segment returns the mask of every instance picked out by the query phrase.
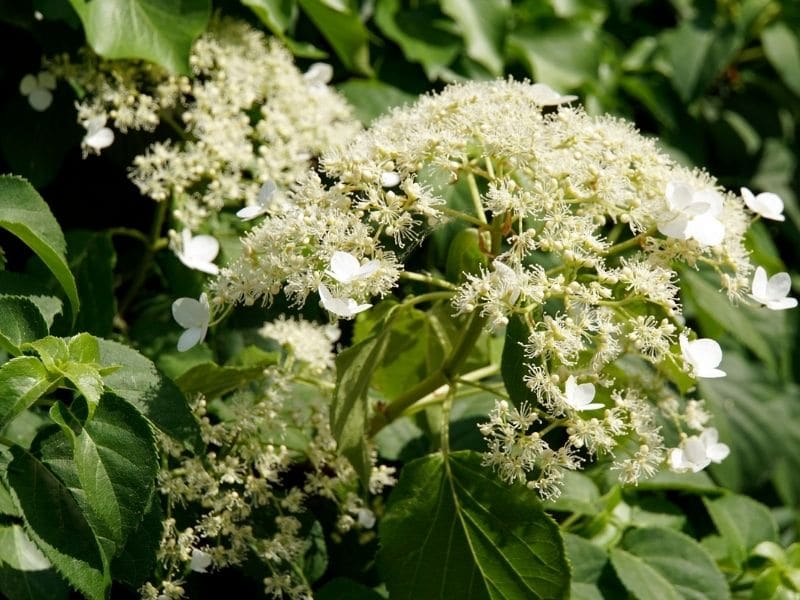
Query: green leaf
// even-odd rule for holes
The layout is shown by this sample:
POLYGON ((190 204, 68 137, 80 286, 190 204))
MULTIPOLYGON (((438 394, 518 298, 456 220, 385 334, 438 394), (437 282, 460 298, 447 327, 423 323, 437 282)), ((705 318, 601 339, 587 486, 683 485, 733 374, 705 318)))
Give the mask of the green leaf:
POLYGON ((572 512, 581 514, 592 515, 598 512, 598 502, 600 498, 600 493, 598 487, 590 477, 577 472, 567 471, 564 475, 564 481, 561 495, 553 501, 545 503, 545 508, 551 511, 572 512))
POLYGON ((573 570, 570 589, 570 597, 574 600, 584 599, 589 600, 600 599, 604 597, 599 588, 598 583, 605 568, 608 563, 608 556, 603 549, 591 542, 579 536, 566 532, 563 536, 567 555, 573 570))
POLYGON ((522 345, 527 342, 529 335, 529 329, 522 316, 512 315, 506 328, 505 339, 500 366, 502 378, 507 392, 511 400, 517 407, 526 401, 535 401, 531 391, 524 382, 523 378, 526 373, 526 362, 522 345))
POLYGON ((48 391, 54 381, 46 368, 38 358, 30 356, 23 356, 12 359, 0 366, 0 430, 16 416, 29 407, 48 391))
POLYGON ((79 481, 87 503, 95 517, 101 521, 117 547, 123 546, 129 534, 139 526, 154 490, 158 463, 154 437, 147 422, 136 409, 124 400, 112 394, 105 394, 91 419, 83 424, 73 411, 60 402, 53 405, 50 414, 72 441, 74 460, 79 481))
POLYGON ((567 598, 569 586, 570 571, 557 525, 545 514, 534 493, 523 486, 509 486, 498 481, 483 467, 479 453, 466 451, 449 454, 446 459, 440 454, 430 455, 404 466, 399 483, 392 493, 380 530, 381 546, 378 559, 392 599, 438 598, 503 599, 567 598))
POLYGON ((343 64, 352 71, 365 75, 371 75, 372 71, 369 62, 368 32, 357 13, 349 9, 339 10, 320 0, 298 0, 302 9, 330 44, 343 64))
POLYGON ((632 529, 624 536, 621 546, 612 550, 610 556, 615 572, 627 590, 639 600, 681 600, 685 598, 695 598, 727 600, 730 596, 725 579, 705 550, 689 536, 669 529, 657 528, 632 529))
POLYGON ((487 267, 489 263, 487 254, 481 250, 479 232, 474 228, 468 228, 460 231, 453 238, 448 252, 446 264, 446 273, 448 280, 455 282, 463 282, 468 274, 477 275, 482 267, 487 267))
POLYGON ((111 582, 104 556, 95 536, 85 516, 68 489, 44 464, 29 452, 14 445, 10 450, 14 458, 8 466, 7 477, 19 507, 25 519, 27 532, 42 552, 68 582, 92 600, 104 600, 111 582))
POLYGON ((497 76, 502 75, 504 66, 503 51, 504 40, 507 26, 507 21, 510 16, 510 3, 506 0, 441 0, 441 9, 454 20, 464 37, 467 55, 474 60, 486 67, 491 74, 497 76))
POLYGON ((337 378, 331 410, 331 428, 340 452, 352 463, 360 478, 365 484, 369 481, 370 469, 369 452, 366 441, 369 412, 367 393, 373 372, 382 361, 389 337, 386 328, 381 332, 341 352, 336 358, 336 366, 337 378))
POLYGON ((69 263, 77 282, 78 293, 81 304, 81 310, 75 325, 75 330, 88 332, 101 337, 111 334, 113 319, 116 313, 116 303, 113 291, 113 271, 116 261, 116 255, 108 232, 71 231, 65 234, 69 251, 69 263))
POLYGON ((44 337, 48 334, 48 327, 37 306, 27 298, 15 296, 0 296, 0 348, 4 349, 11 354, 16 355, 21 354, 20 345, 44 337))
POLYGON ((242 0, 242 4, 249 7, 268 28, 274 34, 280 36, 292 27, 296 20, 298 11, 297 4, 297 0, 242 0))
POLYGON ((48 371, 53 373, 57 373, 60 366, 64 363, 69 360, 69 351, 66 339, 53 336, 47 336, 22 345, 22 350, 27 351, 31 349, 37 353, 48 371))
POLYGON ((29 183, 18 177, 3 175, 0 178, 0 227, 4 228, 16 236, 36 253, 57 279, 68 297, 72 310, 73 323, 79 311, 80 305, 76 283, 66 261, 66 245, 61 229, 43 199, 29 183))
POLYGON ((706 89, 727 67, 744 44, 744 36, 733 28, 710 30, 687 21, 683 21, 676 29, 667 32, 660 38, 671 70, 669 74, 673 86, 684 101, 690 101, 700 96, 706 89))
POLYGON ((280 356, 276 353, 271 353, 268 358, 257 364, 248 367, 226 366, 220 366, 213 362, 205 362, 191 368, 176 379, 176 383, 186 395, 202 393, 209 398, 217 397, 239 388, 253 381, 263 379, 264 369, 277 363, 280 356))
POLYGON ((205 30, 210 14, 211 4, 209 0, 69 0, 82 21, 88 43, 97 54, 110 59, 143 59, 160 65, 173 73, 191 75, 189 64, 190 49, 195 39, 205 30))
POLYGON ((66 600, 69 590, 64 580, 60 578, 46 558, 25 533, 22 527, 18 525, 0 526, 0 593, 9 600, 39 600, 45 598, 49 600, 66 600))
POLYGON ((330 581, 314 594, 315 600, 340 600, 345 598, 348 600, 381 600, 385 598, 376 592, 353 580, 339 577, 330 581))
POLYGON ((441 13, 438 3, 428 3, 414 4, 412 8, 404 9, 401 0, 384 0, 378 2, 375 11, 375 23, 386 37, 398 44, 408 61, 420 63, 429 79, 435 80, 447 72, 447 68, 456 58, 463 47, 460 37, 453 32, 452 23, 441 13))
POLYGON ((762 41, 765 54, 770 63, 780 76, 784 82, 796 95, 800 96, 800 39, 793 28, 780 20, 764 29, 762 33, 762 41))
POLYGON ((553 86, 557 91, 562 92, 578 87, 588 81, 596 80, 599 61, 603 44, 597 27, 590 23, 575 21, 557 23, 544 29, 539 27, 523 26, 514 31, 508 38, 509 49, 511 53, 521 58, 535 80, 553 86))
POLYGON ((26 274, 4 271, 0 271, 0 288, 3 296, 24 296, 36 306, 43 317, 48 329, 52 326, 55 316, 62 313, 63 302, 51 293, 45 285, 38 279, 26 274))
POLYGON ((393 107, 412 103, 415 97, 399 89, 378 80, 351 79, 337 86, 338 91, 342 94, 353 107, 355 115, 363 124, 367 125, 376 118, 393 107))
POLYGON ((717 529, 720 533, 728 548, 728 555, 737 564, 742 564, 748 557, 751 550, 762 541, 778 542, 777 526, 771 513, 767 507, 746 496, 736 495, 726 495, 714 500, 704 499, 705 505, 717 529))
POLYGON ((163 517, 159 502, 159 495, 154 493, 151 498, 150 504, 142 520, 137 529, 130 533, 125 546, 112 562, 112 571, 114 578, 124 582, 135 588, 141 587, 152 574, 157 561, 157 552, 160 546, 163 528, 163 517))
POLYGON ((133 349, 113 341, 100 339, 100 363, 105 366, 122 365, 119 369, 104 378, 106 386, 116 394, 129 402, 160 430, 177 440, 189 444, 197 451, 201 451, 204 447, 197 422, 190 410, 185 398, 177 386, 160 374, 152 362, 133 349))

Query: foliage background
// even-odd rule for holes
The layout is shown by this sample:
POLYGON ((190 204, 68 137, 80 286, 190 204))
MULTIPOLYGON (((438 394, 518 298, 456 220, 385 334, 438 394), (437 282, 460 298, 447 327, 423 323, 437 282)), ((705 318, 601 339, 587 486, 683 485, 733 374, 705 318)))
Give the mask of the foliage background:
MULTIPOLYGON (((142 251, 135 242, 109 235, 114 227, 132 227, 147 232, 156 207, 141 197, 125 175, 131 160, 151 139, 140 132, 122 136, 100 157, 80 158, 81 130, 75 121, 73 90, 59 85, 53 106, 43 114, 32 111, 17 89, 23 75, 38 72, 41 57, 74 50, 87 40, 102 56, 149 59, 175 71, 186 71, 189 44, 204 28, 212 9, 247 19, 285 40, 303 66, 324 59, 335 66, 335 82, 366 123, 388 108, 452 81, 510 76, 547 83, 560 92, 577 94, 590 113, 611 113, 633 120, 644 133, 655 135, 679 161, 707 169, 731 190, 741 186, 780 194, 786 205, 786 223, 756 223, 748 240, 756 261, 772 271, 789 270, 796 295, 800 289, 800 219, 798 158, 800 122, 800 4, 792 0, 614 0, 525 0, 241 0, 163 3, 168 17, 151 22, 156 0, 106 1, 116 9, 101 19, 96 9, 101 0, 28 0, 0 5, 0 36, 8 49, 0 68, 0 171, 24 175, 41 192, 67 235, 84 309, 75 330, 106 337, 116 331, 114 317, 129 288, 142 251), (149 22, 151 36, 137 39, 130 35, 130 20, 149 22), (93 286, 80 288, 82 273, 93 273, 93 286)), ((711 470, 717 485, 751 496, 773 509, 783 546, 796 540, 800 498, 800 340, 797 311, 765 314, 755 309, 725 310, 715 298, 716 290, 698 274, 687 273, 684 302, 701 335, 718 339, 725 349, 727 379, 702 385, 724 439, 730 440, 732 457, 711 470)), ((168 371, 170 364, 165 350, 175 342, 155 334, 166 326, 172 297, 196 294, 200 281, 170 276, 177 271, 172 256, 158 256, 158 267, 134 302, 123 306, 129 341, 168 371)), ((19 241, 4 233, 0 238, 9 270, 35 272, 40 268, 19 241)), ((698 496, 668 496, 687 513, 691 532, 701 538, 706 514, 698 496)), ((346 573, 346 566, 332 564, 332 573, 346 573)), ((230 573, 216 577, 222 590, 230 573)))

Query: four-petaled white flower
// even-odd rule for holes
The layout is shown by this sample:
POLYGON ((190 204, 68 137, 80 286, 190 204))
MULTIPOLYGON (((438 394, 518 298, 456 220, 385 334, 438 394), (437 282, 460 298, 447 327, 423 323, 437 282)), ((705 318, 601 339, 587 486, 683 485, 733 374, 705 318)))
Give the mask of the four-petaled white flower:
POLYGON ((594 410, 605 406, 601 403, 591 403, 595 395, 595 386, 591 383, 577 384, 576 378, 570 374, 565 383, 564 402, 576 411, 594 410))
POLYGON ((692 436, 685 439, 681 442, 681 447, 672 449, 669 455, 670 466, 674 471, 681 472, 691 471, 699 472, 712 462, 720 463, 731 453, 729 448, 726 444, 718 442, 718 431, 714 428, 707 428, 698 436, 692 436))
POLYGON ((83 139, 83 145, 90 147, 97 152, 111 145, 114 140, 114 133, 110 128, 105 127, 106 119, 104 116, 96 116, 84 122, 83 125, 87 131, 83 139))
POLYGON ((782 221, 786 220, 783 214, 784 206, 783 200, 776 194, 769 192, 765 192, 755 195, 747 188, 743 187, 740 190, 745 203, 750 210, 759 215, 767 219, 782 221))
POLYGON ((207 573, 207 569, 212 563, 212 557, 207 553, 195 548, 192 551, 190 563, 190 570, 199 573, 207 573))
POLYGON ((56 79, 50 72, 42 71, 38 75, 28 74, 24 76, 20 83, 19 89, 21 94, 27 97, 29 104, 35 110, 41 112, 46 110, 52 104, 53 98, 52 91, 56 89, 56 79))
POLYGON ((310 84, 312 88, 316 87, 318 88, 323 87, 329 83, 333 76, 333 69, 331 65, 326 63, 319 62, 313 63, 303 75, 304 80, 310 84))
POLYGON ((794 298, 788 297, 791 287, 791 280, 790 275, 786 272, 781 272, 774 275, 768 279, 766 271, 763 267, 759 266, 756 269, 752 283, 752 293, 748 295, 758 303, 772 310, 782 310, 794 308, 798 305, 798 300, 794 298))
POLYGON ((542 83, 536 83, 530 86, 530 91, 535 103, 541 106, 556 106, 562 104, 571 102, 577 99, 577 96, 571 95, 562 95, 557 92, 547 85, 542 83))
POLYGON ((380 176, 380 183, 383 188, 391 188, 397 186, 400 182, 400 175, 393 171, 383 171, 380 176))
POLYGON ((338 298, 333 296, 328 288, 323 284, 319 284, 318 290, 323 307, 330 312, 340 317, 349 319, 359 313, 371 308, 372 304, 358 304, 353 298, 338 298))
POLYGON ((718 343, 712 339, 704 338, 689 341, 686 334, 680 334, 679 341, 684 361, 691 366, 693 376, 697 378, 718 378, 726 376, 725 372, 717 368, 720 364, 722 359, 722 352, 718 343))
POLYGON ((209 235, 203 235, 193 236, 189 230, 184 229, 181 233, 181 246, 180 251, 175 254, 183 264, 190 268, 214 275, 219 274, 219 268, 213 262, 219 251, 219 243, 215 238, 209 235))
POLYGON ((695 190, 687 184, 682 182, 668 182, 666 190, 666 198, 669 211, 657 224, 658 231, 667 236, 682 240, 694 239, 703 246, 715 246, 723 241, 725 230, 724 226, 717 217, 722 213, 723 201, 719 193, 713 190, 695 190))
POLYGON ((356 257, 346 252, 336 251, 332 255, 330 263, 330 269, 325 272, 339 282, 346 284, 369 276, 376 272, 380 265, 380 261, 372 260, 362 266, 356 257))
POLYGON ((172 313, 176 322, 186 330, 181 335, 178 341, 177 348, 180 353, 186 351, 203 341, 208 329, 210 318, 210 309, 207 296, 204 292, 197 301, 193 298, 183 297, 175 300, 172 305, 172 313))
POLYGON ((271 179, 263 184, 258 194, 255 205, 245 207, 236 212, 236 216, 245 221, 253 219, 269 211, 272 197, 277 189, 275 184, 271 179))

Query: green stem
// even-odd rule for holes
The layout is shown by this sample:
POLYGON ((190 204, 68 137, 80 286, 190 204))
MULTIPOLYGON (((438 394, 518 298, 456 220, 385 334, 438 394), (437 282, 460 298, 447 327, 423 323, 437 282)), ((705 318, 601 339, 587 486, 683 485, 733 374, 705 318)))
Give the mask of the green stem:
POLYGON ((451 299, 453 296, 453 292, 445 291, 441 292, 431 292, 410 298, 397 305, 399 307, 407 307, 428 302, 432 302, 444 299, 451 299))
POLYGON ((155 255, 158 250, 165 246, 165 242, 161 239, 160 234, 165 220, 169 202, 158 202, 154 219, 151 228, 150 234, 146 248, 130 286, 126 294, 119 304, 118 311, 118 315, 124 315, 131 303, 135 298, 143 284, 153 261, 155 255))
POLYGON ((401 271, 399 275, 401 278, 420 282, 450 290, 456 290, 457 286, 447 281, 430 275, 420 274, 409 271, 401 271))
POLYGON ((436 209, 446 215, 463 220, 469 223, 483 228, 486 224, 486 222, 460 211, 444 206, 437 206, 436 209))
POLYGON ((612 246, 606 250, 606 255, 610 255, 621 252, 640 245, 645 238, 654 234, 656 229, 652 228, 638 235, 623 242, 621 242, 612 246))
POLYGON ((111 236, 119 236, 128 237, 139 241, 146 245, 150 245, 150 239, 142 232, 136 229, 121 227, 117 227, 108 229, 111 236))
POLYGON ((481 201, 476 179, 474 173, 468 172, 466 177, 473 205, 479 220, 483 225, 487 224, 486 218, 483 206, 481 201))
POLYGON ((474 346, 481 333, 486 322, 486 318, 481 316, 477 311, 471 314, 467 325, 457 343, 440 368, 393 401, 381 412, 374 416, 370 431, 373 435, 403 414, 406 409, 424 397, 434 392, 441 387, 452 383, 458 377, 459 372, 474 346))

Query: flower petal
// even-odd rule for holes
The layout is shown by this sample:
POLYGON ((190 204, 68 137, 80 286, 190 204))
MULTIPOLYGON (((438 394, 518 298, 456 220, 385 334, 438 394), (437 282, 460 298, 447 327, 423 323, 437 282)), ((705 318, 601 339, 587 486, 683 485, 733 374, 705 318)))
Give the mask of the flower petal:
POLYGON ((202 341, 205 335, 205 330, 198 327, 194 327, 188 329, 181 334, 177 344, 177 350, 180 352, 184 352, 195 346, 202 341))
POLYGON ((184 247, 183 251, 192 261, 196 261, 200 263, 211 263, 217 256, 219 252, 219 242, 213 236, 207 235, 199 235, 191 238, 188 247, 184 247))
POLYGON ((709 211, 692 219, 687 228, 687 236, 694 239, 703 246, 715 246, 719 244, 723 241, 725 233, 724 225, 712 215, 709 211))
POLYGON ((260 205, 252 205, 243 208, 236 212, 236 216, 245 221, 251 220, 261 215, 267 213, 264 207, 260 205))
POLYGON ((45 111, 52 104, 53 96, 51 92, 44 88, 37 88, 28 95, 28 101, 33 109, 39 112, 45 111))
POLYGON ((358 277, 360 266, 358 259, 354 256, 346 252, 337 251, 332 254, 330 265, 330 269, 328 272, 333 278, 342 283, 347 283, 358 277))
POLYGON ((767 297, 767 288, 768 282, 766 270, 762 267, 758 266, 755 272, 751 288, 753 297, 758 301, 764 303, 764 301, 767 297))
POLYGON ((84 144, 98 150, 108 147, 114 142, 114 134, 112 130, 106 127, 103 127, 94 131, 90 130, 85 136, 83 140, 84 144))
POLYGON ((173 317, 178 324, 184 328, 194 328, 201 327, 207 324, 209 320, 209 311, 208 306, 199 301, 192 298, 183 297, 174 301, 171 308, 173 317))
POLYGON ((31 74, 27 74, 21 79, 19 87, 20 93, 25 96, 27 96, 33 92, 34 90, 38 88, 37 77, 31 74))
POLYGON ((791 290, 791 276, 786 272, 781 272, 771 276, 766 284, 765 297, 771 300, 778 300, 787 296, 791 290))

